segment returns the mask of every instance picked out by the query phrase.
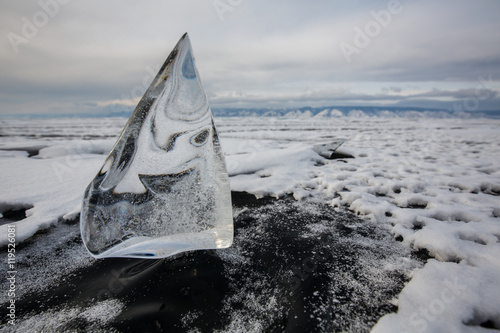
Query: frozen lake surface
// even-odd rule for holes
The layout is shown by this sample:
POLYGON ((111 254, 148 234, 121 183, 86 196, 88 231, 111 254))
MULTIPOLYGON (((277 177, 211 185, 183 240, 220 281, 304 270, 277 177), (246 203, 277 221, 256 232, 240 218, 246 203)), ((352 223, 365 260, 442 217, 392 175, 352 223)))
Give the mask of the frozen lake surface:
MULTIPOLYGON (((170 318, 177 330, 262 331, 294 331, 455 332, 483 332, 500 326, 500 168, 497 161, 500 154, 500 121, 492 119, 459 119, 350 117, 328 118, 315 117, 300 119, 257 118, 220 118, 216 120, 234 194, 246 192, 266 200, 254 205, 247 195, 241 204, 234 206, 236 232, 235 245, 229 249, 188 254, 148 264, 115 260, 96 261, 88 256, 81 243, 76 222, 84 189, 99 169, 126 121, 122 118, 80 119, 4 119, 0 121, 0 180, 1 244, 6 257, 8 225, 15 225, 17 248, 17 329, 32 327, 69 330, 84 326, 100 330, 128 331, 138 324, 130 318, 170 318), (208 286, 199 293, 215 291, 197 308, 175 293, 177 280, 199 272, 208 286), (332 142, 336 137, 348 140, 338 151, 355 158, 324 159, 312 149, 315 144, 332 142), (153 291, 170 284, 161 301, 149 293, 140 307, 131 307, 146 280, 146 276, 159 285, 153 291), (117 281, 122 290, 110 293, 109 284, 117 281), (92 281, 82 295, 82 279, 92 281), (214 316, 202 315, 207 308, 213 309, 214 316), (111 263, 107 273, 103 262, 111 263), (217 271, 208 269, 212 263, 217 271), (291 244, 298 245, 284 251, 291 244)), ((193 302, 192 290, 201 282, 193 277, 185 287, 193 302)), ((12 330, 5 317, 2 321, 5 330, 12 330)), ((2 293, 2 304, 10 299, 2 293)), ((7 290, 9 283, 3 282, 2 290, 7 290)), ((0 278, 5 281, 5 268, 0 278)))

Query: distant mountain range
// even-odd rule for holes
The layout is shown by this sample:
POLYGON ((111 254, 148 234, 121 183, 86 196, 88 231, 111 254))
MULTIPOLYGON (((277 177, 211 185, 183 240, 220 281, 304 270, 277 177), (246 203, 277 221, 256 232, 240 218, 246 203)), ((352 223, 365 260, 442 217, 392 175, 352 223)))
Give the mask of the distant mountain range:
POLYGON ((332 106, 328 107, 315 107, 289 108, 274 109, 266 108, 213 108, 212 111, 215 116, 222 117, 252 116, 296 118, 321 117, 394 117, 412 118, 431 117, 431 118, 476 117, 500 118, 500 111, 468 112, 456 112, 448 110, 440 109, 405 107, 380 107, 358 106, 332 106))
MULTIPOLYGON (((381 117, 392 118, 396 117, 403 118, 477 118, 481 117, 492 118, 500 118, 500 111, 455 112, 450 110, 426 108, 404 107, 381 107, 359 106, 332 106, 328 107, 312 107, 290 108, 212 108, 213 115, 217 117, 270 117, 299 118, 322 117, 326 118, 343 117, 381 117)), ((82 118, 97 117, 130 117, 132 110, 121 110, 98 113, 58 114, 47 114, 19 115, 15 117, 51 118, 49 117, 78 117, 82 118)))

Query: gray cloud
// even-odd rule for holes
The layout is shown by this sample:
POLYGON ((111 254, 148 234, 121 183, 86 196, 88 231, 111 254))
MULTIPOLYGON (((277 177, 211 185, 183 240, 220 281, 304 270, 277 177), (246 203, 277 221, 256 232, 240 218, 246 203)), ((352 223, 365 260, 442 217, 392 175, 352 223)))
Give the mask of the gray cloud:
POLYGON ((479 77, 492 77, 493 83, 485 91, 491 95, 480 102, 483 108, 497 108, 500 71, 500 21, 496 18, 500 8, 499 1, 483 0, 479 2, 443 0, 437 3, 429 0, 401 1, 400 12, 391 16, 390 22, 347 62, 339 45, 344 42, 354 45, 357 27, 363 30, 374 20, 372 13, 388 10, 388 1, 355 2, 337 1, 321 1, 308 2, 296 0, 271 2, 262 0, 233 2, 232 9, 222 13, 214 7, 214 1, 150 1, 143 3, 128 1, 70 1, 56 11, 28 42, 17 45, 19 52, 14 52, 9 37, 14 33, 21 37, 26 20, 33 22, 36 14, 45 10, 39 4, 54 4, 58 0, 41 0, 41 2, 3 1, 0 5, 0 52, 0 113, 25 113, 97 111, 104 105, 129 104, 152 79, 150 72, 162 63, 180 36, 187 30, 190 34, 199 70, 212 106, 289 106, 371 103, 385 104, 410 103, 422 105, 434 102, 449 106, 464 99, 473 98, 478 91, 479 77), (410 82, 421 88, 407 89, 410 82))

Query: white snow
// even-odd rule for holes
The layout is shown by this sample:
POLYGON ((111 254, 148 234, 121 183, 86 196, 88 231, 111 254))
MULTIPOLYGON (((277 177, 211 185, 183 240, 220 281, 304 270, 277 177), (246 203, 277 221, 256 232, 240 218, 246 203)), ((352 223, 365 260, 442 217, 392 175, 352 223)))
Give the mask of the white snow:
POLYGON ((399 332, 484 332, 491 331, 478 326, 490 320, 498 324, 500 309, 500 290, 498 281, 500 274, 499 266, 474 266, 466 264, 458 264, 446 262, 441 262, 431 259, 424 268, 416 271, 412 279, 399 296, 399 310, 397 314, 390 314, 383 317, 373 329, 372 333, 399 332))
MULTIPOLYGON (((0 182, 2 186, 2 192, 0 192, 0 209, 4 211, 13 207, 34 207, 26 211, 26 219, 16 223, 16 241, 21 242, 33 235, 37 230, 47 228, 55 224, 58 220, 72 218, 80 211, 83 192, 88 184, 96 174, 105 156, 87 154, 81 155, 75 154, 45 159, 38 159, 25 157, 0 158, 0 182)), ((0 225, 0 246, 7 244, 7 228, 9 224, 0 225)))
MULTIPOLYGON (((334 207, 345 207, 373 222, 385 225, 408 248, 428 251, 433 258, 422 268, 417 270, 397 301, 399 308, 397 313, 384 316, 374 328, 373 332, 482 332, 486 330, 480 324, 500 327, 500 169, 497 159, 500 154, 500 120, 486 119, 459 119, 399 118, 389 114, 386 118, 368 117, 354 110, 350 117, 325 118, 327 111, 318 117, 281 119, 273 118, 218 118, 216 122, 226 159, 232 190, 249 192, 259 196, 280 196, 289 194, 299 201, 306 198, 328 202, 334 207), (353 155, 354 159, 326 160, 313 151, 313 145, 332 142, 336 137, 349 140, 338 150, 353 155)), ((0 131, 5 135, 0 146, 0 214, 16 207, 34 207, 26 211, 27 218, 16 223, 17 243, 26 240, 39 230, 55 224, 62 219, 72 219, 79 211, 84 189, 97 172, 125 121, 119 118, 102 120, 16 120, 0 122, 0 131), (24 150, 43 147, 38 156, 29 157, 24 150)), ((0 226, 0 234, 6 235, 7 224, 0 226)), ((1 236, 0 245, 6 245, 6 236, 1 236)))
POLYGON ((87 308, 83 308, 77 306, 69 308, 62 306, 56 309, 52 309, 29 317, 21 321, 17 321, 15 326, 6 326, 4 332, 77 332, 78 321, 82 321, 86 323, 86 332, 119 332, 106 325, 110 322, 120 313, 124 306, 120 301, 114 299, 97 302, 93 305, 87 308))

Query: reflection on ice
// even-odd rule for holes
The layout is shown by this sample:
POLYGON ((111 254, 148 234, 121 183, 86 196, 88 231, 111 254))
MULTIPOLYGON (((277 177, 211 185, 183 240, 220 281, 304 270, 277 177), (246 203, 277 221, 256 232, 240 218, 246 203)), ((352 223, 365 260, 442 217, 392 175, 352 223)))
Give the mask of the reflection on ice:
POLYGON ((171 53, 141 100, 103 166, 86 191, 81 216, 81 232, 85 244, 94 257, 166 257, 180 252, 199 249, 225 248, 232 244, 233 228, 229 183, 223 155, 208 103, 195 66, 188 35, 184 35, 171 53))

